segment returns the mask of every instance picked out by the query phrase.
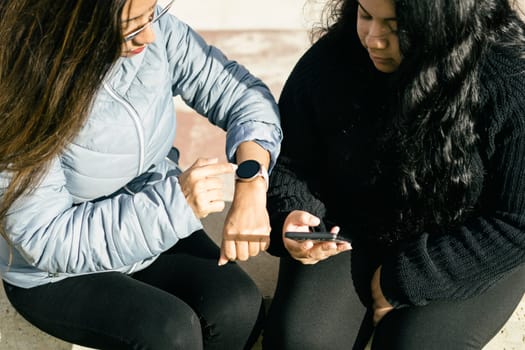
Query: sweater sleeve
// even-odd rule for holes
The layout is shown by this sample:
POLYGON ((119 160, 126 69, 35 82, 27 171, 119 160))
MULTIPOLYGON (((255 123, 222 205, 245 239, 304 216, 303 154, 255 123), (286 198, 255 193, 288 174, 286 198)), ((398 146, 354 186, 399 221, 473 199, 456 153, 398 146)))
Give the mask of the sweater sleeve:
POLYGON ((511 79, 507 73, 514 64, 502 61, 494 64, 488 88, 492 113, 484 145, 487 151, 486 173, 482 197, 482 209, 477 217, 472 217, 460 227, 444 235, 436 236, 425 234, 403 245, 395 252, 384 259, 382 268, 381 287, 387 299, 395 306, 406 305, 423 305, 433 300, 442 299, 464 299, 482 292, 508 273, 525 262, 525 121, 523 117, 525 113, 524 97, 525 89, 523 74, 517 75, 511 79))
POLYGON ((283 89, 279 102, 282 128, 285 136, 282 145, 281 153, 276 166, 270 177, 270 184, 267 204, 271 222, 271 243, 268 251, 273 255, 282 256, 288 254, 282 242, 282 228, 284 221, 289 213, 294 210, 303 210, 317 216, 322 220, 326 212, 324 203, 319 199, 315 189, 320 180, 319 174, 320 154, 317 144, 321 136, 315 119, 314 86, 315 77, 318 73, 316 64, 317 48, 315 44, 299 61, 288 78, 283 89))

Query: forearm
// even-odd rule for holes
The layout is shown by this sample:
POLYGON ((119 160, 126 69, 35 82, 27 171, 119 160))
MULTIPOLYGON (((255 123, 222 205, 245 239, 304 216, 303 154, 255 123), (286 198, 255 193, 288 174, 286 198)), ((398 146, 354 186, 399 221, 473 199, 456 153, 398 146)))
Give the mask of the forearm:
POLYGON ((268 186, 267 182, 268 177, 266 169, 270 161, 270 155, 264 148, 252 141, 241 143, 237 149, 235 157, 238 165, 233 201, 230 209, 226 217, 223 232, 223 241, 221 245, 221 256, 219 260, 219 265, 223 265, 229 260, 246 260, 251 256, 255 256, 267 248, 270 229, 268 216, 266 208, 266 194, 268 186))
POLYGON ((270 155, 268 151, 261 146, 257 142, 251 141, 246 141, 241 143, 237 149, 235 154, 235 158, 237 165, 244 161, 252 159, 257 161, 268 169, 270 161, 270 155))

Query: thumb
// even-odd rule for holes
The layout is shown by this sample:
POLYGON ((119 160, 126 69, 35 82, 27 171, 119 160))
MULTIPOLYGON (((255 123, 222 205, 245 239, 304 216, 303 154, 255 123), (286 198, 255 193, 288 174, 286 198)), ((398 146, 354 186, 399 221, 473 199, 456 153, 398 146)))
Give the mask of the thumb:
POLYGON ((309 219, 308 217, 309 222, 309 226, 317 226, 319 225, 321 221, 318 217, 311 214, 309 214, 309 219))
POLYGON ((300 227, 309 226, 307 227, 318 226, 320 223, 320 219, 314 215, 310 213, 305 211, 295 210, 290 213, 285 220, 283 227, 283 230, 288 231, 293 231, 300 227))
POLYGON ((320 223, 320 219, 316 216, 308 212, 304 211, 303 211, 299 213, 297 220, 300 223, 310 226, 318 226, 320 223))

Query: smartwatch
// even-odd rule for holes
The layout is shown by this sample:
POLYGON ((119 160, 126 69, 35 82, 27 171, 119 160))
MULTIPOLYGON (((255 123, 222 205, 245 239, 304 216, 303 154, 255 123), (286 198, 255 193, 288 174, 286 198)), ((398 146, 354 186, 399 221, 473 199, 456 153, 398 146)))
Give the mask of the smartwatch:
POLYGON ((235 175, 235 179, 242 182, 249 182, 255 180, 258 176, 262 177, 265 181, 265 182, 268 189, 269 183, 268 172, 264 166, 257 161, 253 160, 247 160, 239 163, 235 175))

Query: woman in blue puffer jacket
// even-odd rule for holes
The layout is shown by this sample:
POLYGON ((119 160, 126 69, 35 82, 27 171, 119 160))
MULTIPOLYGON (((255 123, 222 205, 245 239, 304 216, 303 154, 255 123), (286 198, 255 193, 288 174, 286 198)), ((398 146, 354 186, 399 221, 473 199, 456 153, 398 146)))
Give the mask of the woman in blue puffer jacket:
POLYGON ((235 264, 227 261, 245 260, 266 249, 270 229, 266 207, 267 171, 275 162, 282 138, 276 106, 267 86, 205 42, 192 29, 167 12, 173 1, 162 7, 154 0, 83 0, 65 1, 45 0, 5 0, 0 3, 0 101, 0 228, 0 268, 7 296, 17 311, 34 325, 59 338, 96 349, 240 349, 249 347, 258 333, 262 298, 252 280, 235 264), (178 96, 215 125, 227 131, 226 149, 230 163, 220 163, 213 159, 200 159, 182 174, 177 165, 177 153, 172 147, 176 126, 173 96, 178 96), (226 220, 221 250, 203 232, 200 218, 224 209, 221 174, 236 171, 237 178, 233 203, 226 220))

